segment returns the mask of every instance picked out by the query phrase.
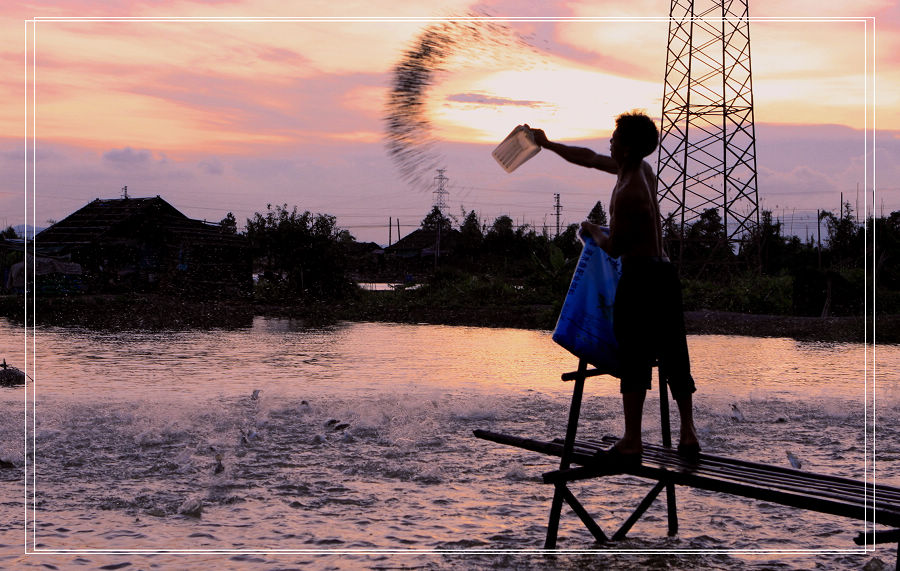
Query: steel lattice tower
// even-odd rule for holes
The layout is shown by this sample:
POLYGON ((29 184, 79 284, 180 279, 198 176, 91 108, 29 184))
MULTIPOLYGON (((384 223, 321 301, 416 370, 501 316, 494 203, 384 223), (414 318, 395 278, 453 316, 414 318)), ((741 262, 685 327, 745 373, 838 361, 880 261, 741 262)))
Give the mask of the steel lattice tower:
POLYGON ((438 188, 433 193, 435 196, 434 205, 441 213, 443 216, 443 211, 446 207, 446 203, 445 196, 450 193, 445 188, 445 184, 449 179, 443 175, 447 169, 436 169, 439 175, 434 178, 438 183, 438 188))
MULTIPOLYGON (((657 173, 659 184, 660 213, 665 216, 672 212, 675 226, 683 238, 688 226, 696 221, 705 209, 716 208, 722 214, 725 243, 732 245, 759 223, 750 48, 748 0, 671 0, 667 56, 657 173)), ((679 251, 685 244, 680 240, 679 251)))

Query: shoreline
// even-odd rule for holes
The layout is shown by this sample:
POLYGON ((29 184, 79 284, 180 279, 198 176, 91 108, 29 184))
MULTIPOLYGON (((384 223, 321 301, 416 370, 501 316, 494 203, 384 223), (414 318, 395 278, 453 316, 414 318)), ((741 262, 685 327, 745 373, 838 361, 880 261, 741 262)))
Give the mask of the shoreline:
MULTIPOLYGON (((380 296, 334 304, 285 305, 256 303, 246 300, 198 300, 148 295, 127 294, 100 296, 38 299, 29 315, 30 322, 36 314, 38 324, 112 330, 145 329, 228 328, 249 327, 256 316, 299 319, 314 327, 341 321, 365 321, 552 330, 557 322, 553 305, 520 305, 436 306, 420 303, 398 303, 380 296)), ((749 314, 709 310, 684 312, 687 333, 693 335, 735 335, 759 337, 785 337, 807 341, 872 343, 874 326, 874 341, 879 344, 900 344, 900 315, 877 315, 874 325, 861 316, 823 318, 798 316, 749 314)), ((24 322, 24 307, 21 299, 6 295, 0 301, 0 314, 18 323, 24 322)))
MULTIPOLYGON (((839 317, 817 317, 747 314, 706 310, 685 312, 685 323, 688 334, 707 334, 736 335, 760 337, 786 337, 804 341, 873 343, 872 326, 863 316, 839 317)), ((875 317, 875 342, 882 344, 900 344, 900 315, 881 315, 875 317)))

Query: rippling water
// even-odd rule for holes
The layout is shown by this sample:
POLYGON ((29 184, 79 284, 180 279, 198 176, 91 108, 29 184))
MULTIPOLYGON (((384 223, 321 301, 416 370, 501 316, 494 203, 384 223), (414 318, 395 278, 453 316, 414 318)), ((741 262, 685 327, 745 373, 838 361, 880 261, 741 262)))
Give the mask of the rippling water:
MULTIPOLYGON (((258 318, 244 330, 105 333, 78 329, 40 328, 34 336, 34 413, 28 441, 33 533, 27 536, 30 548, 67 553, 22 555, 26 538, 23 502, 25 389, 0 389, 0 461, 0 495, 6 517, 0 519, 0 567, 167 568, 381 568, 403 566, 431 568, 589 568, 605 563, 623 567, 784 568, 860 568, 874 557, 893 563, 892 546, 862 553, 852 542, 862 523, 711 493, 679 488, 680 536, 667 539, 664 505, 656 504, 621 543, 599 547, 572 514, 563 515, 559 547, 569 549, 640 550, 634 553, 515 553, 507 551, 541 549, 552 490, 540 482, 541 474, 556 467, 551 458, 473 438, 475 427, 539 438, 562 437, 572 387, 558 378, 577 363, 543 331, 366 323, 311 329, 295 321, 258 318), (194 554, 139 554, 128 550, 204 550, 194 554), (847 550, 843 553, 782 553, 791 550, 847 550), (771 553, 711 552, 731 549, 767 550, 771 553), (674 556, 653 551, 694 550, 674 556)), ((859 344, 811 343, 779 338, 694 336, 689 339, 697 382, 696 419, 707 452, 787 466, 790 451, 811 471, 863 478, 867 428, 876 427, 877 482, 900 485, 898 447, 900 346, 878 347, 874 354, 859 344), (875 366, 876 391, 864 371, 875 366), (743 421, 732 418, 732 403, 743 412, 743 421), (876 413, 866 415, 866 394, 876 413)), ((577 484, 577 493, 604 529, 616 528, 648 490, 646 481, 624 476, 577 484)), ((621 432, 617 383, 599 378, 588 383, 580 434, 613 434, 621 432)), ((0 346, 11 365, 25 362, 25 332, 0 321, 0 346)), ((645 413, 645 439, 658 442, 658 410, 652 397, 645 413)))

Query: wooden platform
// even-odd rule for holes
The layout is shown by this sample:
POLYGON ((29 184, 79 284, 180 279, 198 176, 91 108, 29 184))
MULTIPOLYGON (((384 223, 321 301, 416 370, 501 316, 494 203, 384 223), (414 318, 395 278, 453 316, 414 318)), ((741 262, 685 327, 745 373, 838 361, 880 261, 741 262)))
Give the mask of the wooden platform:
MULTIPOLYGON (((593 456, 599 450, 607 450, 616 440, 615 436, 607 436, 600 440, 576 440, 571 460, 577 467, 544 473, 544 482, 550 484, 626 473, 652 480, 741 496, 819 512, 874 522, 900 528, 900 489, 881 485, 866 485, 861 481, 705 454, 695 464, 683 459, 673 449, 645 444, 642 465, 632 470, 611 469, 593 456)), ((475 436, 487 440, 562 458, 564 444, 562 440, 540 441, 476 429, 475 436)))
POLYGON ((641 465, 632 467, 612 466, 597 451, 606 450, 617 440, 613 436, 597 440, 576 438, 585 381, 604 372, 594 369, 582 358, 576 371, 562 374, 562 381, 575 381, 565 438, 543 441, 482 430, 475 430, 475 437, 560 458, 559 469, 543 474, 544 482, 555 486, 544 548, 555 549, 561 512, 564 502, 572 509, 598 542, 606 542, 608 537, 568 487, 568 482, 625 473, 655 481, 655 485, 611 538, 615 540, 623 538, 664 489, 666 494, 669 535, 676 535, 678 528, 675 486, 685 486, 771 502, 806 510, 830 514, 867 522, 867 532, 860 533, 854 540, 859 546, 880 543, 897 543, 897 561, 900 565, 900 488, 872 484, 841 477, 819 474, 731 458, 703 454, 694 462, 682 458, 671 447, 667 378, 659 371, 660 419, 662 446, 645 445, 641 465), (880 531, 871 530, 873 524, 891 528, 880 531))

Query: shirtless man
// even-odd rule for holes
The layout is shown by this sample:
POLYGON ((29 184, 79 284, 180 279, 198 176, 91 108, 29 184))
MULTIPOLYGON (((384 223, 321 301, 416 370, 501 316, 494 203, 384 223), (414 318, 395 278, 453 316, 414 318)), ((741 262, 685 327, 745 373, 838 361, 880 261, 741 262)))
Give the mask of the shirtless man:
POLYGON ((643 404, 651 381, 652 365, 657 359, 662 372, 667 378, 680 415, 680 440, 678 452, 693 460, 700 452, 692 411, 692 394, 696 389, 692 378, 684 327, 681 288, 677 272, 664 252, 658 207, 656 178, 650 165, 644 159, 657 147, 658 129, 648 116, 636 112, 619 115, 610 143, 610 156, 599 154, 589 149, 549 141, 542 129, 533 129, 535 143, 574 164, 614 174, 618 177, 609 202, 610 224, 608 237, 598 226, 587 221, 581 223, 582 230, 610 255, 622 258, 622 275, 618 285, 614 305, 614 330, 619 348, 621 366, 620 385, 623 401, 625 433, 607 453, 623 464, 639 464, 642 452, 641 429, 643 404))

